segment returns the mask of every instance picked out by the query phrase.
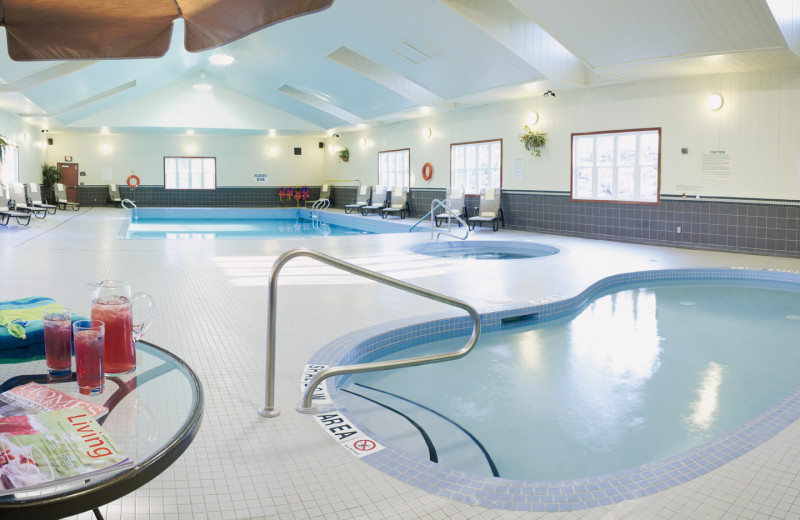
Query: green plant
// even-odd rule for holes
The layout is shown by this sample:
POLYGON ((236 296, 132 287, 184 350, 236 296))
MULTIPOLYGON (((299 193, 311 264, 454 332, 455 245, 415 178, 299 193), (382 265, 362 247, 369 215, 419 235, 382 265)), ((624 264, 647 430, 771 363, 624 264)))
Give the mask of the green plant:
POLYGON ((525 132, 519 135, 520 142, 524 144, 525 148, 537 157, 541 157, 541 148, 546 144, 547 138, 547 133, 545 132, 532 130, 527 124, 524 127, 525 132))
POLYGON ((58 183, 61 179, 61 174, 56 165, 42 164, 42 174, 43 182, 45 189, 45 193, 49 195, 51 191, 54 184, 58 183))
POLYGON ((341 150, 338 153, 339 158, 344 162, 348 162, 350 154, 349 149, 346 147, 341 150))
POLYGON ((9 144, 6 140, 5 136, 0 135, 0 161, 2 161, 5 155, 6 147, 10 145, 9 144))

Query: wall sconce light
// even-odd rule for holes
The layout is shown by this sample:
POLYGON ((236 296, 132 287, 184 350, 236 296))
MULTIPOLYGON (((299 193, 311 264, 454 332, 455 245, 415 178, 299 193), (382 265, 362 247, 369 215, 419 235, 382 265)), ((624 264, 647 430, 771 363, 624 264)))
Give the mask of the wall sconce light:
POLYGON ((361 138, 360 143, 361 147, 364 148, 367 146, 367 142, 366 138, 361 138))
POLYGON ((109 149, 109 145, 106 143, 104 143, 101 145, 101 149, 104 151, 108 151, 109 149))
POLYGON ((30 136, 28 132, 24 132, 23 136, 23 140, 26 144, 27 143, 30 141, 30 136))
POLYGON ((426 127, 423 132, 425 137, 426 138, 430 138, 432 134, 432 131, 430 127, 426 127))
POLYGON ((268 149, 268 151, 269 153, 274 155, 275 154, 277 150, 274 146, 270 146, 268 149))
POLYGON ((710 110, 715 111, 719 110, 723 104, 723 99, 721 95, 717 94, 713 94, 708 97, 707 101, 707 105, 710 110))
POLYGON ((331 144, 329 146, 329 151, 332 152, 334 151, 334 146, 335 145, 331 144))
POLYGON ((187 147, 188 152, 193 152, 195 148, 193 144, 188 144, 187 147))
POLYGON ((538 113, 534 111, 527 114, 527 126, 531 126, 535 125, 538 121, 539 117, 538 113))

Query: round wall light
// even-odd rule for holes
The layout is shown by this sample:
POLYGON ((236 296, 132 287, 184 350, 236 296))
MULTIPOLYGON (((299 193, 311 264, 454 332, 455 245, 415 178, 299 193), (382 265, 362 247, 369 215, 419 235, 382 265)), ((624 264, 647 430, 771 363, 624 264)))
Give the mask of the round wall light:
POLYGON ((361 138, 360 143, 361 147, 364 148, 367 146, 367 142, 366 138, 361 138))
POLYGON ((710 110, 714 111, 718 110, 722 107, 723 103, 723 99, 721 95, 717 94, 713 94, 708 97, 707 101, 707 105, 710 110))
POLYGON ((539 116, 537 112, 530 112, 527 117, 527 126, 531 126, 535 125, 538 121, 539 120, 539 116))
POLYGON ((425 137, 426 138, 430 138, 432 134, 432 131, 430 127, 426 127, 423 132, 425 137))

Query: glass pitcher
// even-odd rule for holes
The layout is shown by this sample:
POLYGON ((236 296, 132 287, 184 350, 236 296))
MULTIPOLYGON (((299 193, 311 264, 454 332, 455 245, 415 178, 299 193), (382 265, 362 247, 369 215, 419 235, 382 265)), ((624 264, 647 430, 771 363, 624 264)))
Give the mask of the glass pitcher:
POLYGON ((105 350, 104 354, 105 376, 115 376, 130 373, 136 369, 136 358, 134 342, 139 340, 148 329, 152 322, 155 314, 155 305, 151 295, 141 292, 131 295, 130 285, 126 281, 112 280, 105 280, 99 283, 87 284, 91 294, 91 319, 105 322, 105 350), (141 323, 133 324, 133 306, 144 305, 145 317, 141 323))

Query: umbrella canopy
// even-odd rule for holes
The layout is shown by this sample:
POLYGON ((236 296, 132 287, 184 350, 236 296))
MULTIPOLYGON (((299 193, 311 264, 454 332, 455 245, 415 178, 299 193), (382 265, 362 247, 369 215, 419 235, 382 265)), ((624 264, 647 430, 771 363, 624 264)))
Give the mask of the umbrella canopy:
POLYGON ((217 47, 284 20, 326 9, 331 6, 334 0, 85 0, 74 2, 59 0, 3 0, 0 4, 0 24, 6 28, 9 55, 15 61, 42 60, 133 58, 150 58, 163 56, 168 50, 174 19, 183 18, 185 22, 185 46, 188 51, 195 52, 217 47))

